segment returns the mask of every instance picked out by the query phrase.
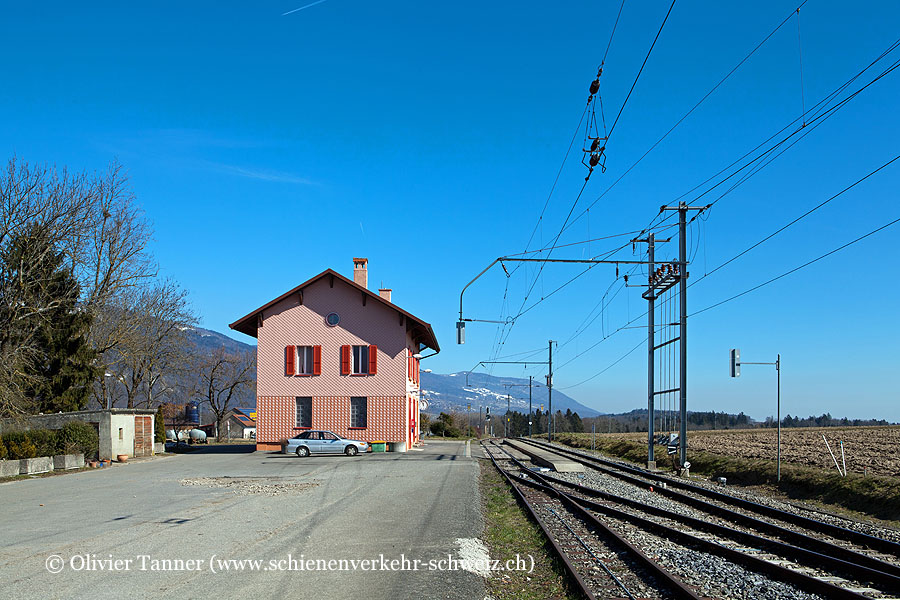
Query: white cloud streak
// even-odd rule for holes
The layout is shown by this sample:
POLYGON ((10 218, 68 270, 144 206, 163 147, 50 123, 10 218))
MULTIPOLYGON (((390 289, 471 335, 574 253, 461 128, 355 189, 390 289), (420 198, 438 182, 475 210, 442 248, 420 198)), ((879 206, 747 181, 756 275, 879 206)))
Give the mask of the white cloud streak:
POLYGON ((322 3, 328 0, 319 0, 292 10, 286 12, 281 15, 284 16, 303 10, 322 3))
POLYGON ((218 171, 238 176, 265 181, 280 183, 286 183, 304 185, 319 185, 315 181, 290 173, 272 170, 250 168, 227 164, 206 162, 206 165, 218 171))

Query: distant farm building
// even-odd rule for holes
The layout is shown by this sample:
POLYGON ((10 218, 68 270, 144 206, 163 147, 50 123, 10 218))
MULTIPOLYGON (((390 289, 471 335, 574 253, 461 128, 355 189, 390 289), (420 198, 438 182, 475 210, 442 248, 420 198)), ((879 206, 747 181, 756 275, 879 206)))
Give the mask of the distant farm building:
MULTIPOLYGON (((257 424, 256 421, 257 413, 255 409, 247 408, 233 408, 228 412, 223 421, 221 434, 224 439, 254 439, 256 435, 257 424)), ((205 431, 209 437, 216 437, 218 432, 216 430, 216 422, 214 421, 199 428, 205 431)))

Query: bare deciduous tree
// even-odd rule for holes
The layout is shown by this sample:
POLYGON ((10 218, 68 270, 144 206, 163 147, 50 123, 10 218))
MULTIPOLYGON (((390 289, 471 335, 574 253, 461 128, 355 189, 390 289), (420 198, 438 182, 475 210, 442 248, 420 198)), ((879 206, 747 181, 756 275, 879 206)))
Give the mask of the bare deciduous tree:
POLYGON ((136 205, 135 197, 128 184, 128 179, 121 165, 113 163, 105 174, 96 176, 91 183, 92 205, 90 226, 86 236, 79 238, 78 243, 72 245, 73 259, 77 264, 86 305, 92 307, 105 305, 118 296, 125 290, 140 287, 156 276, 157 269, 147 250, 152 234, 150 226, 143 213, 136 205))
POLYGON ((222 426, 225 417, 230 409, 232 400, 243 391, 252 388, 256 366, 255 356, 253 352, 241 353, 228 353, 223 346, 207 355, 197 357, 197 383, 195 394, 197 398, 208 406, 216 419, 217 439, 221 441, 224 433, 222 426))
MULTIPOLYGON (((94 200, 90 226, 86 234, 70 247, 80 278, 86 309, 92 312, 94 324, 91 330, 91 341, 99 356, 100 368, 105 373, 110 373, 124 384, 123 371, 124 345, 140 337, 142 325, 142 302, 147 294, 146 287, 152 284, 158 270, 147 249, 152 233, 150 226, 141 210, 137 206, 122 166, 114 162, 105 174, 95 177, 92 182, 94 200)), ((107 377, 101 377, 94 394, 100 405, 104 405, 107 394, 107 377)))
POLYGON ((127 320, 134 323, 133 329, 118 347, 117 369, 112 372, 125 388, 127 408, 152 407, 159 392, 172 389, 173 384, 190 370, 188 364, 190 348, 187 333, 198 320, 187 302, 187 293, 171 280, 164 280, 142 290, 139 296, 137 306, 127 315, 127 320))

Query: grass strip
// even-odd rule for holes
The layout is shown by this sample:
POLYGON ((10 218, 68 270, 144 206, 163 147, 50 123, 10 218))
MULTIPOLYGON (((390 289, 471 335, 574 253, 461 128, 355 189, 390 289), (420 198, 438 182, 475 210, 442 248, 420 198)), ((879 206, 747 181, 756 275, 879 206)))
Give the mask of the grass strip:
POLYGON ((579 600, 583 597, 577 587, 570 585, 563 562, 556 556, 552 547, 537 524, 531 520, 525 509, 521 507, 513 491, 507 482, 488 459, 481 459, 479 485, 481 494, 482 510, 485 525, 483 540, 488 547, 491 558, 503 564, 508 560, 515 560, 517 554, 530 563, 529 555, 534 558, 534 570, 530 574, 526 571, 495 571, 486 582, 487 595, 497 600, 579 600))

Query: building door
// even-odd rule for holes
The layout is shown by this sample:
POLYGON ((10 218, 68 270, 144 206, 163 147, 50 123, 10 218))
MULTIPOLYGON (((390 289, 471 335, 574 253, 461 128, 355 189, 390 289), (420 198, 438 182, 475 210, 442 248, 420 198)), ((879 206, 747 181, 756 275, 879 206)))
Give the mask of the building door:
POLYGON ((134 442, 133 457, 151 456, 153 449, 152 424, 152 417, 148 416, 135 415, 134 442))
POLYGON ((411 396, 408 400, 409 412, 408 410, 409 428, 409 444, 412 445, 417 442, 417 431, 415 413, 414 414, 416 403, 415 401, 411 396))

